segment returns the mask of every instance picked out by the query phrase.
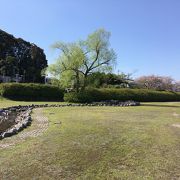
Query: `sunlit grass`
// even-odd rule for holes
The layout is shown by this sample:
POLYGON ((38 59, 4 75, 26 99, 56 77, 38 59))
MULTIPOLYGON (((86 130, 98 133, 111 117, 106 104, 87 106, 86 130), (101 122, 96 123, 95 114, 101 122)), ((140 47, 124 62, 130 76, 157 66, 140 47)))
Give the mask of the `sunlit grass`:
MULTIPOLYGON (((7 179, 94 179, 164 179, 178 179, 180 176, 180 130, 171 126, 174 123, 180 123, 180 118, 172 115, 175 112, 180 115, 180 103, 145 103, 146 106, 132 107, 75 107, 53 108, 47 108, 43 110, 45 114, 49 119, 49 128, 43 135, 36 138, 30 138, 26 141, 12 148, 0 150, 0 177, 7 179)), ((11 102, 5 101, 7 106, 11 102)))
POLYGON ((26 105, 39 104, 37 105, 42 104, 68 104, 65 102, 53 102, 49 101, 51 102, 43 101, 35 101, 37 102, 31 101, 15 101, 0 97, 0 108, 13 106, 20 105, 26 105))

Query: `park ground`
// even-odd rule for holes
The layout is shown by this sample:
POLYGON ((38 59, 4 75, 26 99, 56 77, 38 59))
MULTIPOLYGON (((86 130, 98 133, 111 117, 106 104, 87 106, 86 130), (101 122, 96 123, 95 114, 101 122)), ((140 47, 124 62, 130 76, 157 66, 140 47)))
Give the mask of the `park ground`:
MULTIPOLYGON (((16 180, 23 179, 44 179, 42 180, 51 179, 86 179, 88 180, 105 179, 109 180, 114 179, 138 179, 159 180, 180 179, 180 128, 173 125, 180 125, 180 102, 170 102, 168 103, 145 103, 141 106, 133 107, 74 107, 52 108, 46 108, 37 110, 33 110, 33 121, 32 125, 17 135, 0 141, 0 144, 10 143, 12 146, 0 147, 0 179, 16 180), (37 127, 44 128, 37 125, 37 118, 48 118, 48 127, 35 136, 31 136, 21 139, 23 133, 37 132, 37 127)), ((0 108, 20 104, 31 104, 34 102, 19 102, 2 99, 0 101, 0 108)))

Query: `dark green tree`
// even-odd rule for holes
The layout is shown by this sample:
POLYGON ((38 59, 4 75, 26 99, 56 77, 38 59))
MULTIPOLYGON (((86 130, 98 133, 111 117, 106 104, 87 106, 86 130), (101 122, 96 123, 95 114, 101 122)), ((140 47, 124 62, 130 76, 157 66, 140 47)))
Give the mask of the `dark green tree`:
POLYGON ((132 79, 130 74, 126 74, 122 73, 120 74, 108 73, 107 74, 103 72, 94 72, 96 73, 92 73, 88 78, 88 84, 89 86, 98 87, 111 87, 109 86, 113 87, 111 86, 118 87, 129 87, 131 86, 131 82, 133 82, 133 79, 132 79))
POLYGON ((3 75, 13 77, 19 72, 18 64, 16 58, 11 56, 7 56, 5 60, 1 59, 0 62, 0 74, 3 75))
POLYGON ((1 30, 0 31, 0 75, 13 76, 15 76, 15 74, 23 75, 24 77, 24 82, 36 82, 41 83, 39 82, 44 82, 44 77, 41 76, 41 70, 47 67, 47 62, 46 57, 42 49, 37 46, 36 45, 23 40, 23 39, 19 38, 15 38, 15 37, 1 30))

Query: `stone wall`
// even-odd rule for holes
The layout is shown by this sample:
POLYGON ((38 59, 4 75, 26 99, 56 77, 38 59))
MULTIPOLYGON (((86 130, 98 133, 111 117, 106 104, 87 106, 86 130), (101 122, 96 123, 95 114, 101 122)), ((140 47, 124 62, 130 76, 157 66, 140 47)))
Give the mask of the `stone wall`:
POLYGON ((9 137, 15 134, 16 134, 31 124, 31 115, 32 107, 30 106, 14 106, 12 107, 4 108, 0 110, 0 131, 0 139, 2 139, 6 137, 9 137))
POLYGON ((141 104, 138 102, 132 101, 120 102, 122 101, 110 100, 112 101, 95 102, 90 104, 84 103, 86 104, 55 104, 47 105, 49 104, 35 105, 34 104, 27 106, 16 106, 0 109, 0 127, 5 126, 4 130, 3 127, 0 132, 0 140, 4 138, 9 137, 16 134, 31 124, 32 121, 31 114, 33 108, 37 108, 56 107, 75 107, 94 106, 115 106, 113 107, 120 106, 124 107, 131 106, 137 106, 141 104), (7 127, 8 124, 9 127, 7 127), (2 131, 3 129, 3 133, 2 131))

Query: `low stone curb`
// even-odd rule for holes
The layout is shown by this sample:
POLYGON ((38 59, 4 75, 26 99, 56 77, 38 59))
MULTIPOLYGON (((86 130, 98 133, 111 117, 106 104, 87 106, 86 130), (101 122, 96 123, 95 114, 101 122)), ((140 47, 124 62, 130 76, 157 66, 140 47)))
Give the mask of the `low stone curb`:
MULTIPOLYGON (((25 110, 24 108, 26 107, 23 107, 23 111, 18 107, 14 107, 12 108, 17 108, 16 111, 18 111, 18 115, 15 120, 15 125, 14 125, 2 133, 0 135, 0 140, 5 139, 3 138, 9 137, 16 134, 21 131, 28 126, 30 126, 32 121, 31 115, 32 109, 33 108, 29 107, 25 110)), ((8 108, 10 109, 13 107, 8 108)))
POLYGON ((50 104, 34 105, 34 104, 27 106, 16 106, 0 109, 0 116, 3 117, 4 115, 4 119, 7 120, 8 120, 8 114, 9 114, 13 111, 17 113, 17 116, 15 120, 15 125, 14 125, 5 131, 0 134, 0 140, 5 139, 3 138, 9 137, 16 134, 21 131, 25 128, 31 125, 32 120, 31 115, 32 110, 35 108, 55 107, 75 107, 94 106, 120 106, 124 107, 131 106, 139 106, 140 104, 139 102, 131 101, 122 102, 114 100, 110 100, 112 101, 94 102, 94 103, 76 104, 54 104, 48 105, 50 104))

